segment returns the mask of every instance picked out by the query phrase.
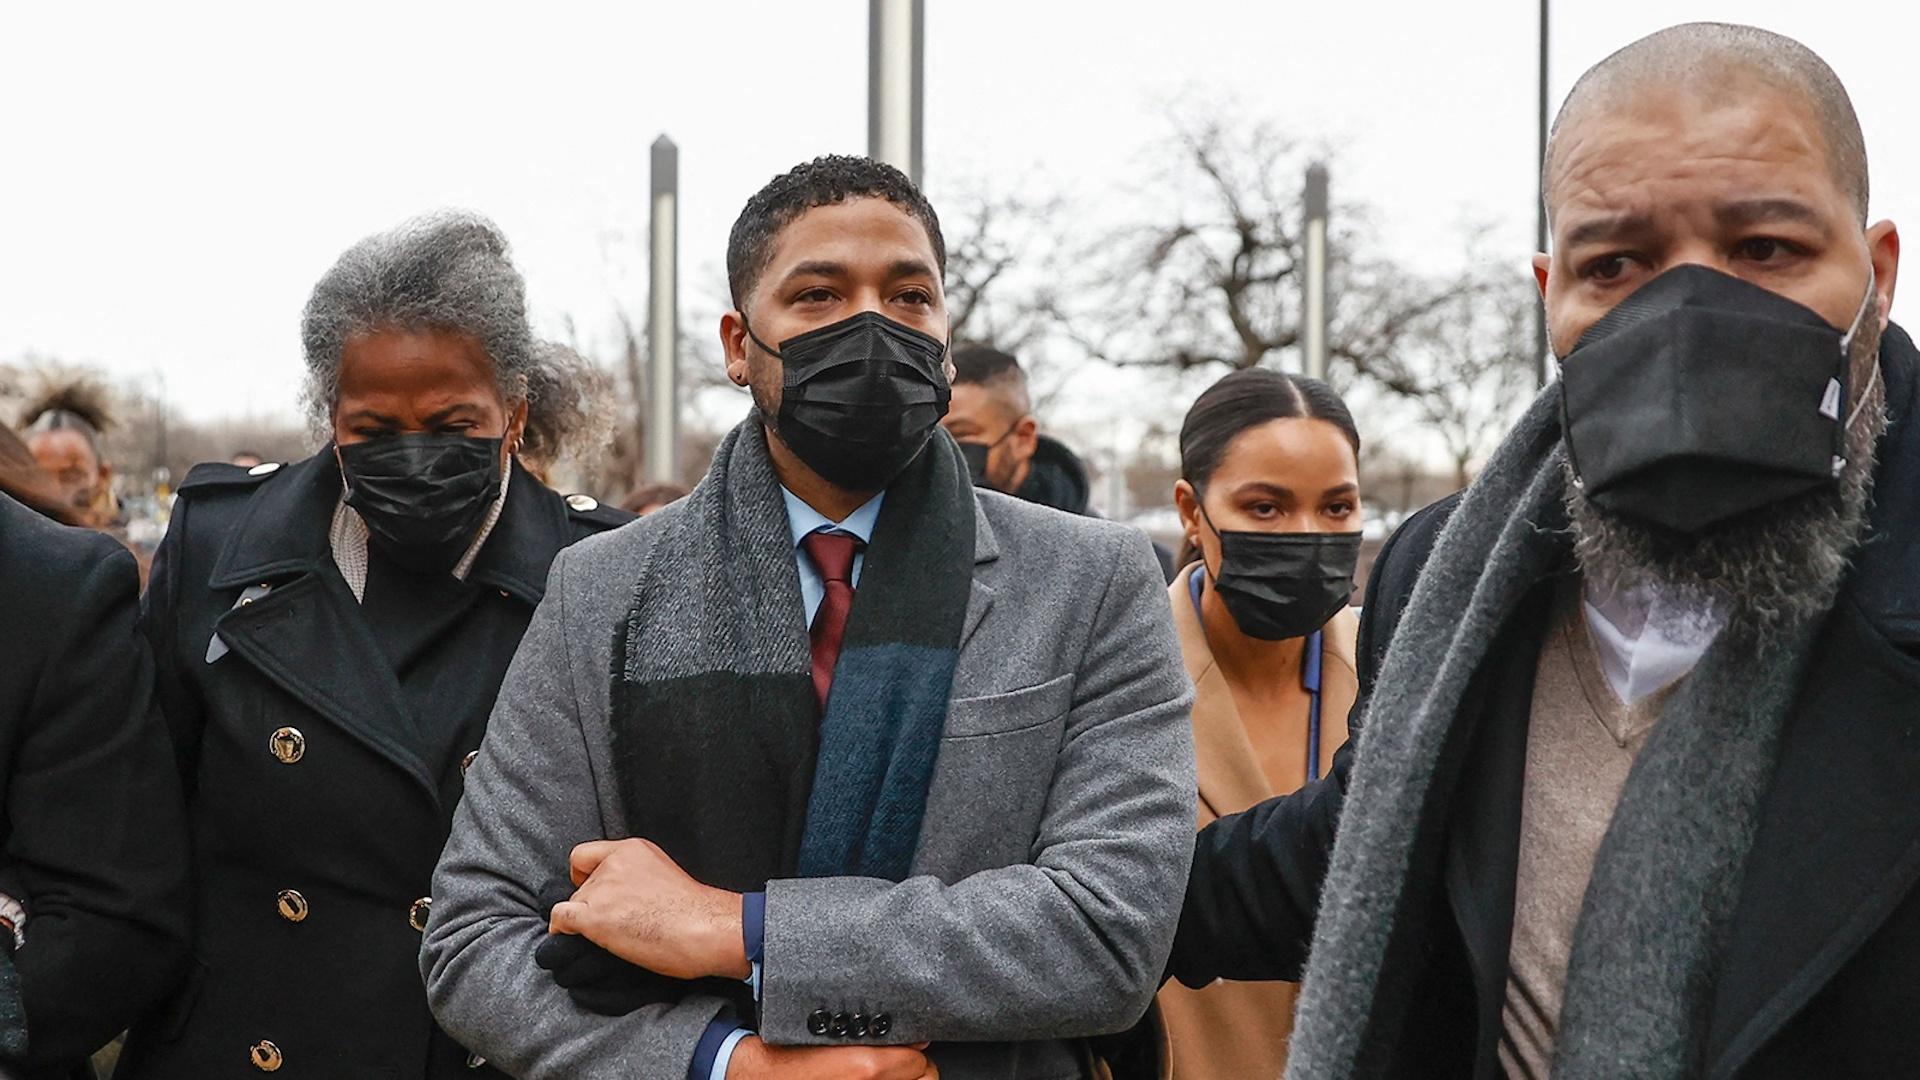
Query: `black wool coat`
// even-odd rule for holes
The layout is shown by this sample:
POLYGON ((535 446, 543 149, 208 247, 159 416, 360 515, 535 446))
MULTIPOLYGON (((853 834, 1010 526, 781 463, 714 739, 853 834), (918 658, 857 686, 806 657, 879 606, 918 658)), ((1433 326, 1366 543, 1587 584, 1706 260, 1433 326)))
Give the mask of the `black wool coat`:
POLYGON ((161 701, 187 794, 196 898, 192 969, 175 1001, 136 1030, 118 1075, 135 1080, 219 1080, 273 1073, 284 1080, 422 1080, 497 1075, 440 1031, 429 1013, 417 965, 432 873, 497 690, 543 590, 550 563, 564 546, 632 518, 582 495, 562 498, 515 464, 503 510, 463 587, 448 579, 430 604, 361 608, 333 563, 328 533, 342 484, 331 448, 286 468, 197 467, 181 486, 166 539, 156 554, 143 620, 157 657, 161 701), (413 659, 396 669, 394 641, 413 659))
MULTIPOLYGON (((1777 771, 1766 793, 1708 1023, 1702 1075, 1711 1080, 1920 1076, 1920 788, 1920 353, 1903 330, 1890 325, 1881 349, 1891 423, 1880 443, 1868 532, 1815 646, 1806 676, 1784 728, 1777 771)), ((1410 926, 1426 959, 1421 983, 1404 996, 1410 1011, 1391 1048, 1386 1076, 1495 1078, 1512 927, 1526 736, 1538 653, 1547 631, 1554 581, 1549 575, 1504 625, 1470 687, 1416 839, 1414 864, 1439 866, 1433 909, 1410 926)), ((1330 778, 1211 825, 1201 833, 1170 972, 1191 985, 1213 978, 1299 978, 1354 756, 1352 743, 1340 751, 1330 778)), ((1411 518, 1384 547, 1369 584, 1360 636, 1361 719, 1368 693, 1418 575, 1458 497, 1411 518)), ((1540 523, 1536 543, 1565 545, 1563 521, 1540 523)))
POLYGON ((55 524, 0 494, 0 758, 0 891, 28 908, 25 945, 0 963, 15 968, 20 1000, 0 1001, 0 1024, 26 1020, 27 1057, 0 1060, 0 1076, 37 1079, 71 1075, 101 1046, 160 998, 183 970, 187 953, 188 909, 184 812, 164 729, 153 701, 153 665, 147 644, 135 628, 139 576, 131 553, 103 534, 55 524))

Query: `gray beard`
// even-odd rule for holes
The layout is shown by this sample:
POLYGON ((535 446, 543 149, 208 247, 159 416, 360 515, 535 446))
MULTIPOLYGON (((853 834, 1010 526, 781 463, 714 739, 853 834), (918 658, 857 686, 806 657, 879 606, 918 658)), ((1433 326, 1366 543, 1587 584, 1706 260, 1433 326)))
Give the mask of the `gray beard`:
POLYGON ((1880 333, 1876 298, 1850 348, 1848 414, 1854 417, 1844 436, 1846 462, 1836 485, 1738 516, 1697 535, 1685 535, 1608 512, 1592 504, 1574 483, 1570 464, 1565 494, 1579 567, 1588 582, 1607 588, 1653 587, 1728 613, 1729 624, 1766 634, 1823 617, 1830 608, 1862 532, 1871 496, 1877 444, 1887 425, 1884 382, 1878 375, 1880 333))

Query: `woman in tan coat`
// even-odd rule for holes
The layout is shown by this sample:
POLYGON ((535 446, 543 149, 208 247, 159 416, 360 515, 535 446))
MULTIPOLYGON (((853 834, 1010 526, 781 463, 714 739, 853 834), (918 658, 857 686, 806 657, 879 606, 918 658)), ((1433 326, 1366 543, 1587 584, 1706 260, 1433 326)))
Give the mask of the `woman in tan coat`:
MULTIPOLYGON (((1230 373, 1202 394, 1188 413, 1180 435, 1182 475, 1174 490, 1186 535, 1183 564, 1168 592, 1188 671, 1196 687, 1193 720, 1198 774, 1200 827, 1276 795, 1290 793, 1331 768, 1332 755, 1347 739, 1347 714, 1358 690, 1354 659, 1357 618, 1348 603, 1360 539, 1359 438, 1348 409, 1332 389, 1320 381, 1261 368, 1230 373)), ((1174 1080, 1239 1080, 1279 1076, 1285 1065, 1297 983, 1220 981, 1196 990, 1172 981, 1157 1000, 1170 1040, 1174 1080)))

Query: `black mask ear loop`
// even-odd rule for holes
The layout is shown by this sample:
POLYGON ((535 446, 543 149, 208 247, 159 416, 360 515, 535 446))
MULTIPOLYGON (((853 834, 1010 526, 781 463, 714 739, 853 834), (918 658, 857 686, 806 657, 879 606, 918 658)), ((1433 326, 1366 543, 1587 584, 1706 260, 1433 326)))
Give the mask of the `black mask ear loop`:
POLYGON ((785 358, 780 351, 768 345, 758 337, 752 329, 747 311, 744 306, 739 309, 743 328, 752 342, 765 352, 784 362, 785 358))

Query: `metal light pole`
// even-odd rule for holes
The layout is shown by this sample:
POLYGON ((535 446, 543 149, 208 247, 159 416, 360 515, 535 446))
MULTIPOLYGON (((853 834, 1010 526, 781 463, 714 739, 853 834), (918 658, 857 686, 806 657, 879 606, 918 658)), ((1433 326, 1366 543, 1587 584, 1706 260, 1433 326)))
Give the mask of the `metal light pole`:
POLYGON ((678 479, 678 355, 679 333, 677 301, 678 283, 677 238, 678 155, 676 144, 663 134, 651 146, 651 188, 648 333, 649 366, 645 466, 648 479, 654 482, 670 482, 678 479))
MULTIPOLYGON (((1540 0, 1539 19, 1537 154, 1536 169, 1538 188, 1536 227, 1536 252, 1546 253, 1548 249, 1548 221, 1545 200, 1544 167, 1549 135, 1550 115, 1549 88, 1549 0, 1540 0)), ((1545 308, 1543 303, 1537 306, 1535 316, 1535 349, 1538 385, 1544 386, 1552 379, 1553 365, 1548 338, 1545 308)))
POLYGON ((868 143, 868 156, 899 168, 918 185, 922 174, 923 84, 924 59, 924 0, 870 0, 868 143))
POLYGON ((1327 370, 1328 330, 1328 261, 1329 176, 1325 164, 1316 162, 1306 169, 1305 196, 1304 270, 1301 337, 1305 374, 1316 379, 1326 379, 1327 370))

